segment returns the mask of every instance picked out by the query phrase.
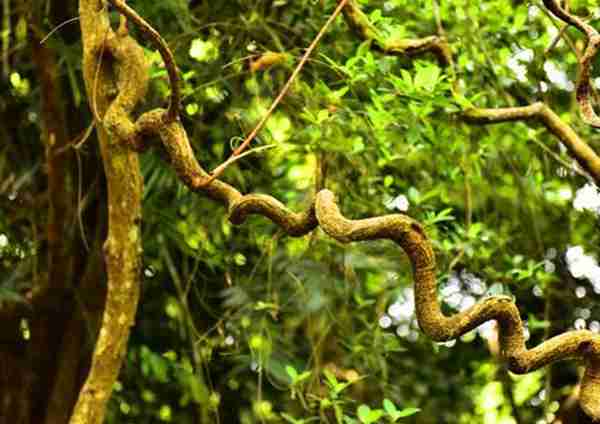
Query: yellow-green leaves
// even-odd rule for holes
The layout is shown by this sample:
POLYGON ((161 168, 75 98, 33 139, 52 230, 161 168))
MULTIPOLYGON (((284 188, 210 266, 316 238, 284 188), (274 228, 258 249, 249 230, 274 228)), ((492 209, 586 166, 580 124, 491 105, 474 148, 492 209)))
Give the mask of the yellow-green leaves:
POLYGON ((18 72, 14 72, 10 74, 10 82, 17 95, 21 96, 25 96, 29 94, 30 90, 30 84, 28 79, 22 77, 18 72))
POLYGON ((204 40, 200 38, 195 38, 197 39, 192 40, 189 50, 189 55, 194 59, 199 62, 211 62, 217 59, 219 56, 218 42, 214 39, 204 40))
POLYGON ((441 73, 440 68, 436 65, 432 63, 426 62, 417 62, 415 66, 416 72, 414 78, 414 86, 417 90, 422 89, 432 92, 436 86, 440 81, 440 77, 441 73))

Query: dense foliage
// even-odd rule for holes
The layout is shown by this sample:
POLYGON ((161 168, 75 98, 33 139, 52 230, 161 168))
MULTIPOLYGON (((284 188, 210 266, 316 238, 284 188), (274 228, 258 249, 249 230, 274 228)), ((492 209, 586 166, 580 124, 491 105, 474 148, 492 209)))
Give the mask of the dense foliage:
MULTIPOLYGON (((533 344, 571 328, 600 331, 598 247, 600 203, 597 188, 554 136, 535 120, 486 126, 465 122, 461 115, 465 108, 518 106, 544 101, 598 152, 598 136, 580 120, 574 96, 577 56, 583 46, 582 36, 551 16, 539 1, 448 1, 363 0, 358 3, 383 35, 397 40, 438 34, 447 36, 455 63, 446 67, 433 55, 387 55, 356 35, 341 17, 337 19, 253 145, 261 149, 231 165, 222 177, 245 192, 267 192, 299 211, 321 186, 334 190, 346 215, 358 218, 402 211, 423 223, 438 255, 440 294, 448 313, 464 309, 490 293, 514 295, 533 344)), ((341 246, 318 231, 298 239, 286 237, 270 222, 257 216, 241 226, 230 225, 223 207, 187 190, 176 178, 160 149, 143 154, 143 295, 125 361, 109 407, 108 423, 307 422, 529 423, 556 422, 578 382, 576 363, 563 363, 523 376, 512 375, 499 360, 495 326, 488 324, 454 342, 435 344, 420 333, 415 320, 411 268, 401 251, 390 242, 368 242, 341 246)), ((263 115, 336 4, 334 0, 286 1, 143 1, 129 3, 168 39, 183 77, 184 122, 197 156, 208 170, 222 163, 263 115)), ((34 20, 33 3, 8 7, 10 26, 0 102, 0 196, 0 305, 25 297, 47 265, 41 254, 49 248, 45 236, 47 179, 43 146, 40 74, 28 59, 40 42, 27 31, 47 33, 77 10, 48 0, 41 18, 34 20)), ((66 227, 74 241, 68 254, 76 256, 98 220, 104 194, 95 136, 67 146, 78 208, 66 227)), ((78 29, 67 24, 45 39, 42 46, 55 52, 72 140, 93 121, 84 96, 78 29)), ((161 57, 147 44, 152 80, 148 103, 164 104, 170 89, 161 57)), ((593 0, 572 0, 570 9, 598 23, 593 0)), ((25 340, 33 329, 25 318, 17 324, 25 340)), ((90 339, 80 349, 91 350, 90 339)))

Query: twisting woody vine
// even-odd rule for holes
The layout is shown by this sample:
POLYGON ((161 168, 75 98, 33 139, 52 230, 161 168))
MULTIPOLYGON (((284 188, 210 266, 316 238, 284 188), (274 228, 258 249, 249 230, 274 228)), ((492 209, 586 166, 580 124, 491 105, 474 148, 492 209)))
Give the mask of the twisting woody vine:
MULTIPOLYGON (((234 187, 219 180, 206 183, 210 177, 195 158, 185 130, 179 118, 180 89, 178 71, 172 54, 162 36, 122 0, 108 0, 126 19, 138 25, 157 47, 167 68, 172 91, 169 109, 157 109, 144 113, 135 122, 131 117, 132 109, 145 94, 148 82, 147 67, 141 47, 127 33, 126 20, 116 32, 110 27, 106 4, 101 0, 79 0, 84 49, 84 72, 90 103, 96 118, 109 188, 109 233, 105 248, 109 286, 106 307, 90 373, 78 400, 71 420, 72 424, 102 423, 106 403, 119 370, 138 301, 140 244, 139 234, 141 179, 136 151, 148 148, 145 142, 151 135, 159 137, 179 178, 192 190, 222 203, 227 209, 232 223, 241 225, 249 214, 264 215, 292 236, 302 236, 319 226, 330 236, 343 243, 366 240, 389 239, 397 243, 411 259, 414 277, 417 319, 422 330, 435 341, 454 339, 489 320, 498 321, 501 353, 514 373, 526 373, 556 361, 569 358, 584 360, 586 369, 581 383, 580 402, 583 409, 593 420, 600 420, 600 338, 589 331, 571 331, 552 338, 531 349, 527 349, 519 311, 510 298, 499 296, 489 297, 468 309, 448 317, 442 314, 437 295, 435 255, 432 246, 419 223, 404 215, 391 215, 355 221, 344 218, 338 208, 333 193, 327 190, 320 191, 306 211, 295 214, 272 196, 255 194, 243 195, 234 187)), ((537 103, 529 106, 499 109, 472 109, 464 112, 464 120, 480 124, 537 119, 567 147, 570 153, 596 181, 600 181, 600 159, 588 145, 545 104, 537 103)), ((452 58, 445 39, 436 36, 390 44, 371 25, 354 0, 350 0, 344 10, 347 21, 361 37, 373 39, 380 50, 392 54, 411 54, 433 52, 442 64, 451 64, 452 58)), ((546 7, 561 19, 583 31, 588 38, 588 46, 579 65, 578 97, 585 119, 593 124, 596 120, 589 99, 590 62, 598 46, 597 33, 583 21, 567 13, 553 0, 543 0, 546 7)))
POLYGON ((544 5, 557 17, 567 24, 575 27, 586 36, 586 45, 583 54, 579 60, 579 72, 576 90, 576 96, 581 108, 583 118, 585 122, 596 128, 600 128, 600 118, 595 112, 590 99, 592 91, 591 78, 591 74, 592 62, 596 55, 600 46, 600 34, 596 29, 581 18, 570 13, 566 10, 555 0, 543 0, 544 5))

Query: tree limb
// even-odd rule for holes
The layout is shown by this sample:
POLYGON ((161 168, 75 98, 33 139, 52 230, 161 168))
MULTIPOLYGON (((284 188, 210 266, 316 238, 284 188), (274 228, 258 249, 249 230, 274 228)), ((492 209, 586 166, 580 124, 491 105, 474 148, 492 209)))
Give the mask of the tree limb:
POLYGON ((487 109, 483 108, 475 108, 464 111, 463 116, 466 122, 478 124, 490 124, 506 122, 520 121, 539 120, 546 128, 551 133, 559 139, 565 146, 571 155, 583 169, 587 171, 594 180, 600 185, 600 158, 590 146, 582 139, 577 134, 571 127, 561 120, 559 116, 544 103, 538 102, 531 105, 519 107, 487 109))
POLYGON ((580 403, 585 412, 594 420, 600 420, 600 336, 586 330, 565 332, 546 341, 531 349, 526 348, 523 326, 518 309, 509 296, 490 296, 472 307, 448 317, 443 314, 437 297, 436 268, 435 257, 432 246, 420 224, 406 215, 391 215, 359 220, 349 220, 342 215, 335 201, 333 193, 323 189, 316 197, 316 214, 320 227, 330 236, 343 243, 368 240, 387 239, 394 241, 406 252, 412 264, 415 288, 415 298, 417 319, 422 330, 435 341, 445 341, 457 338, 490 320, 497 320, 501 353, 511 371, 518 374, 528 373, 551 363, 566 359, 576 359, 585 361, 586 369, 581 382, 580 403))
POLYGON ((174 57, 167 43, 159 33, 133 9, 126 4, 124 0, 110 0, 111 4, 123 15, 140 27, 143 33, 149 37, 151 41, 155 44, 164 62, 169 78, 171 90, 171 98, 167 114, 168 120, 178 119, 180 109, 181 97, 181 91, 179 73, 174 57))
POLYGON ((578 61, 578 79, 576 89, 576 97, 581 109, 582 115, 585 122, 595 128, 600 128, 600 118, 594 110, 590 97, 592 93, 591 73, 592 63, 600 47, 600 35, 596 29, 581 18, 570 13, 560 6, 557 0, 543 0, 544 5, 558 18, 569 25, 573 26, 585 35, 587 44, 585 49, 578 61))
POLYGON ((240 224, 245 221, 247 216, 253 214, 263 215, 281 227, 288 235, 299 236, 306 234, 314 229, 317 225, 312 206, 306 211, 301 213, 295 213, 286 208, 281 202, 269 195, 257 194, 251 194, 243 195, 232 186, 219 180, 214 180, 206 186, 205 182, 209 175, 196 159, 184 127, 179 120, 168 123, 165 119, 166 110, 157 109, 150 112, 144 113, 137 122, 137 132, 143 136, 158 135, 180 180, 193 191, 205 194, 212 199, 220 202, 227 208, 230 215, 230 220, 235 224, 240 224))
POLYGON ((434 54, 442 66, 446 66, 452 64, 452 55, 446 39, 441 36, 431 36, 415 39, 409 39, 393 40, 385 37, 370 21, 368 17, 361 9, 356 0, 349 0, 343 11, 346 21, 351 29, 360 37, 364 40, 373 40, 376 48, 386 54, 415 56, 426 52, 430 52, 434 54))

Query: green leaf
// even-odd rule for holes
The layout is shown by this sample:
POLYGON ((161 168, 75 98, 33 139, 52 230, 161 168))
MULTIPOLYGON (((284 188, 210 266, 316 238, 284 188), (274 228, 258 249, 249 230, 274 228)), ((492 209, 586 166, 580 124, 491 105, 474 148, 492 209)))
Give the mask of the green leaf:
POLYGON ((407 87, 409 87, 412 89, 413 85, 414 86, 411 74, 406 70, 404 69, 403 68, 400 72, 402 76, 402 78, 407 87))
POLYGON ((383 406, 385 411, 389 414, 395 413, 397 412, 397 408, 396 407, 392 401, 386 398, 383 401, 383 406))
POLYGON ((203 40, 199 38, 192 40, 190 46, 189 53, 190 57, 194 59, 199 62, 209 62, 213 61, 218 58, 219 54, 218 46, 215 41, 211 40, 203 40))
POLYGON ((312 373, 310 371, 307 371, 303 372, 297 377, 296 382, 301 382, 309 378, 312 373))
POLYGON ((453 97, 454 100, 462 110, 467 110, 475 107, 471 101, 461 94, 455 94, 453 97))
POLYGON ((438 82, 440 75, 441 71, 439 67, 433 64, 428 64, 426 65, 422 66, 417 65, 417 71, 415 76, 414 85, 418 89, 422 88, 428 91, 433 91, 438 82))
POLYGON ((371 44, 371 40, 367 40, 360 44, 359 48, 358 48, 356 53, 356 57, 362 57, 370 53, 371 44))
POLYGON ((332 387, 335 387, 338 383, 337 379, 336 378, 333 373, 332 374, 329 370, 325 369, 323 372, 328 384, 332 387))
POLYGON ((368 423, 371 421, 369 421, 371 410, 369 406, 363 404, 358 407, 357 412, 358 417, 362 423, 368 423))
POLYGON ((320 124, 325 121, 329 118, 329 111, 326 109, 321 109, 317 114, 317 123, 320 124))
POLYGON ((290 365, 286 365, 285 368, 285 369, 287 373, 290 377, 293 384, 298 379, 298 375, 297 371, 294 367, 290 365))
POLYGON ((358 407, 357 412, 358 417, 361 422, 367 424, 373 423, 380 419, 384 415, 384 411, 380 409, 371 410, 369 406, 363 404, 358 407))
POLYGON ((398 418, 401 418, 411 416, 421 411, 419 408, 404 408, 398 412, 398 418))
POLYGON ((352 153, 356 154, 364 151, 365 147, 362 137, 358 136, 354 137, 352 142, 353 146, 352 153))

